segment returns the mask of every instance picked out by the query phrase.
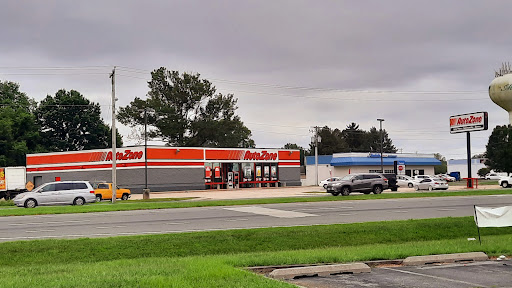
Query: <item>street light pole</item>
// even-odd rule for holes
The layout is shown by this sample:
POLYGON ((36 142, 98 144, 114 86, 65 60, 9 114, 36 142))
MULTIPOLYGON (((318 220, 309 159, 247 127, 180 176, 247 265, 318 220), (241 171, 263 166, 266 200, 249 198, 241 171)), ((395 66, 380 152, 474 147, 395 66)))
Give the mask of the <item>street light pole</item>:
POLYGON ((380 123, 380 136, 381 140, 380 151, 381 171, 381 173, 384 173, 383 164, 383 142, 382 125, 382 121, 383 123, 384 119, 377 119, 380 123))

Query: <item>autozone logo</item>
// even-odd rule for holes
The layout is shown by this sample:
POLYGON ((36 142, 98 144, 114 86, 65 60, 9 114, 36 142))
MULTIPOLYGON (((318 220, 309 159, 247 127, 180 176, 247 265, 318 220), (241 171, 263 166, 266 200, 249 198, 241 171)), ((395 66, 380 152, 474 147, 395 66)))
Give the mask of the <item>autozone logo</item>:
MULTIPOLYGON (((127 149, 123 152, 117 152, 116 155, 116 160, 128 160, 141 159, 143 155, 143 152, 141 151, 132 151, 127 149)), ((112 153, 111 151, 106 154, 105 162, 106 161, 112 161, 112 153)))
POLYGON ((470 117, 465 117, 451 118, 450 121, 450 127, 452 126, 463 125, 474 124, 478 124, 482 123, 483 119, 483 116, 476 117, 474 116, 468 116, 470 117))
POLYGON ((243 160, 277 160, 277 153, 269 153, 266 151, 258 152, 254 152, 246 151, 244 155, 243 160))

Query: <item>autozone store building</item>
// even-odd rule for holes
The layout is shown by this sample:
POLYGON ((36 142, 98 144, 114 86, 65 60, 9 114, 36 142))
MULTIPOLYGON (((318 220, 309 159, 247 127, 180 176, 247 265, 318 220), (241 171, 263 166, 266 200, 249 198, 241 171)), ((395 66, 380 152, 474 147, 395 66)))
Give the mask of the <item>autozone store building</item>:
MULTIPOLYGON (((130 189, 135 193, 140 193, 145 186, 145 163, 147 158, 147 168, 148 188, 153 192, 163 191, 223 188, 244 188, 266 186, 300 186, 300 150, 266 149, 225 148, 156 147, 147 147, 147 156, 144 146, 129 147, 117 148, 116 158, 117 182, 119 186, 130 189)), ((27 154, 27 180, 33 182, 37 187, 41 184, 58 180, 87 180, 93 182, 105 181, 110 182, 112 178, 112 154, 111 149, 31 154, 27 154)))

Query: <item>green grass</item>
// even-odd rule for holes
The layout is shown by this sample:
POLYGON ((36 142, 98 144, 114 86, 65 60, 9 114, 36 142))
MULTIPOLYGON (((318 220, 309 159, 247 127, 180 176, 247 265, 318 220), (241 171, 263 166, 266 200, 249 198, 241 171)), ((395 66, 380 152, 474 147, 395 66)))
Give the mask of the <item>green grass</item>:
POLYGON ((68 240, 43 240, 0 243, 0 266, 3 272, 0 287, 196 287, 293 287, 288 284, 264 278, 244 270, 247 266, 332 263, 403 258, 414 255, 483 251, 491 255, 512 254, 512 228, 481 228, 483 243, 481 247, 477 241, 467 241, 467 237, 477 237, 477 231, 472 217, 431 219, 297 227, 218 231, 142 236, 68 240))
POLYGON ((297 197, 275 198, 248 199, 230 200, 210 200, 188 201, 182 201, 191 198, 174 198, 142 200, 117 201, 115 205, 106 201, 82 206, 55 206, 37 207, 33 209, 20 208, 12 209, 12 206, 0 206, 0 216, 40 215, 45 214, 57 214, 78 213, 99 212, 156 209, 199 207, 224 206, 269 204, 280 203, 310 202, 333 201, 358 200, 387 199, 406 198, 436 197, 459 196, 482 195, 491 195, 512 194, 512 189, 498 189, 494 190, 474 190, 431 192, 393 193, 385 193, 377 195, 372 194, 367 195, 355 193, 347 197, 339 196, 335 197, 329 194, 325 196, 297 197), (171 201, 172 199, 177 199, 181 201, 171 201))

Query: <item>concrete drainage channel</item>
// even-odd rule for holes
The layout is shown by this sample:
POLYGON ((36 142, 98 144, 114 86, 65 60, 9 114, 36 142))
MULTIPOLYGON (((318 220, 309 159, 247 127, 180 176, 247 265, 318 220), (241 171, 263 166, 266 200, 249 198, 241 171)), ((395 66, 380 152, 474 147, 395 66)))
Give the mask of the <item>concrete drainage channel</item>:
POLYGON ((485 253, 481 252, 471 252, 469 253, 443 254, 439 255, 415 256, 409 257, 403 260, 394 260, 372 261, 361 263, 338 264, 326 265, 301 266, 297 265, 289 266, 276 266, 254 267, 249 268, 251 271, 262 274, 275 279, 284 280, 290 280, 308 277, 322 276, 326 276, 344 274, 371 273, 371 267, 394 266, 431 265, 449 263, 465 263, 479 261, 485 261, 489 259, 485 253))

